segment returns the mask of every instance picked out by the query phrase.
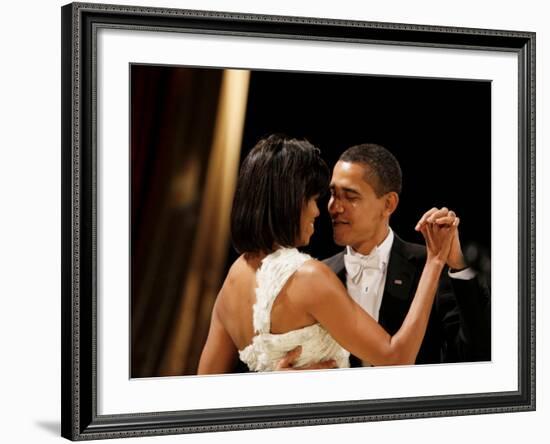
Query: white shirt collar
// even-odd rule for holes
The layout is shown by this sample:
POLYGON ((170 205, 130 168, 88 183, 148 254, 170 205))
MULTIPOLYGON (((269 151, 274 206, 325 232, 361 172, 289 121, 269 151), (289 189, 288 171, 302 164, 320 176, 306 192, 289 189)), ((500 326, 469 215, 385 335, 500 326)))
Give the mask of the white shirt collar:
MULTIPOLYGON (((385 266, 389 263, 389 259, 391 248, 393 244, 394 236, 393 230, 389 227, 388 233, 386 237, 381 244, 375 247, 369 254, 371 254, 374 250, 378 250, 378 253, 381 261, 385 266)), ((364 257, 366 256, 356 251, 350 246, 346 246, 346 253, 353 256, 364 257)))

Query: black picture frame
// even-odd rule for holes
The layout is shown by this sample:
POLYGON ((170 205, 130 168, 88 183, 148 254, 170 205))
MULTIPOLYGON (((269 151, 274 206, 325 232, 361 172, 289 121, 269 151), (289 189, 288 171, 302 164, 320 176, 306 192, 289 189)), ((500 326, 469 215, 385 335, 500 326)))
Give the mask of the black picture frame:
POLYGON ((71 440, 80 440, 323 424, 524 411, 535 410, 535 33, 526 32, 335 20, 331 19, 274 16, 78 3, 62 6, 62 98, 62 331, 62 436, 71 440), (519 105, 518 174, 519 223, 518 292, 518 387, 517 391, 488 393, 337 402, 111 415, 97 415, 96 333, 97 246, 96 239, 97 205, 96 86, 95 82, 96 30, 100 27, 214 34, 379 44, 512 52, 518 56, 519 105))

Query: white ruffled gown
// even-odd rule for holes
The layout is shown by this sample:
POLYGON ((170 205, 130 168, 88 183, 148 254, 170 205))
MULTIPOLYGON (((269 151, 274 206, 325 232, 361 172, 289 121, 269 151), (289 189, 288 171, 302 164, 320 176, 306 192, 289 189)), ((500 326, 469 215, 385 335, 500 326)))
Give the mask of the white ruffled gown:
POLYGON ((299 367, 332 359, 336 362, 337 368, 349 367, 349 357, 350 353, 340 346, 324 328, 318 323, 281 334, 270 334, 271 318, 271 311, 274 301, 287 281, 292 275, 305 261, 310 260, 311 256, 300 252, 294 248, 281 248, 263 259, 260 267, 256 273, 256 302, 253 307, 253 326, 256 334, 251 343, 239 352, 240 359, 247 364, 251 371, 273 371, 281 359, 291 350, 301 344, 302 350, 300 356, 292 365, 299 367))

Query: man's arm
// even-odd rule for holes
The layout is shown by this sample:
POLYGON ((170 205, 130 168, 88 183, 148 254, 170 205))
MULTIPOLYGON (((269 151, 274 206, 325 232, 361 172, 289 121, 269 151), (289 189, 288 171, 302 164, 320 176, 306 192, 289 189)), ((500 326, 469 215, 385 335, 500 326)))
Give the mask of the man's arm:
MULTIPOLYGON (((449 275, 442 276, 439 293, 436 302, 436 308, 438 312, 443 339, 442 362, 448 362, 486 361, 491 359, 491 320, 490 293, 488 287, 481 277, 467 266, 461 247, 458 230, 455 234, 447 262, 450 271, 449 275)), ((442 223, 447 223, 448 219, 456 216, 454 212, 444 207, 440 209, 433 208, 424 214, 416 226, 417 231, 427 222, 442 223)))
POLYGON ((491 359, 491 314, 489 290, 477 275, 474 279, 465 280, 449 278, 442 279, 442 286, 447 287, 437 296, 436 307, 440 321, 441 333, 444 337, 442 362, 460 362, 487 361, 491 359))

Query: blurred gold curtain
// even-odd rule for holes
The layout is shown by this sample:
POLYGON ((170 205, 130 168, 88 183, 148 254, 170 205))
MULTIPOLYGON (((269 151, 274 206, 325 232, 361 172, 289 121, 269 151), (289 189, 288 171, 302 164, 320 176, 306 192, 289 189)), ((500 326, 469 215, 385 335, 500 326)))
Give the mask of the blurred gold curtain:
POLYGON ((134 65, 131 69, 131 172, 131 371, 131 377, 149 377, 195 373, 202 347, 206 338, 212 305, 223 278, 229 238, 229 217, 240 155, 249 81, 249 71, 134 65))
POLYGON ((237 178, 249 83, 249 71, 237 70, 224 70, 213 138, 196 235, 191 250, 191 259, 185 283, 182 290, 181 301, 173 332, 161 370, 162 375, 175 375, 195 372, 203 345, 207 334, 212 307, 222 282, 229 239, 230 212, 237 178))

